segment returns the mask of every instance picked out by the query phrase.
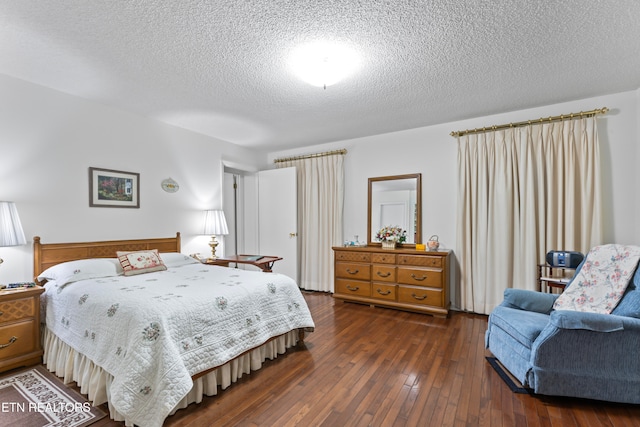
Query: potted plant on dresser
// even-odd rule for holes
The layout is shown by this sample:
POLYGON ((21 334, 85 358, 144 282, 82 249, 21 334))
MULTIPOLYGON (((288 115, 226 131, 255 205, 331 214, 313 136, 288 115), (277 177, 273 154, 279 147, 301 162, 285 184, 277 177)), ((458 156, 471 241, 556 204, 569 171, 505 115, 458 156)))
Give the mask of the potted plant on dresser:
POLYGON ((379 230, 376 234, 376 240, 380 241, 383 249, 394 249, 398 243, 404 243, 406 240, 406 230, 405 230, 398 226, 385 226, 379 230))

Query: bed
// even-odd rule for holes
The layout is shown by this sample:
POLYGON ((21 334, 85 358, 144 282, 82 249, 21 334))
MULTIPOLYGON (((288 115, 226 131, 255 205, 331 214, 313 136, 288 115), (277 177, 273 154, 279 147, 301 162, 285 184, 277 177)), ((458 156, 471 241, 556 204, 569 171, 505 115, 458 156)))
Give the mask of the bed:
POLYGON ((180 252, 180 233, 172 238, 45 244, 34 237, 34 272, 37 280, 45 289, 41 299, 42 304, 44 363, 49 370, 68 382, 75 381, 95 406, 107 402, 111 418, 129 425, 160 426, 168 416, 192 403, 199 403, 205 395, 213 395, 230 385, 243 375, 260 368, 264 360, 275 358, 304 339, 304 333, 314 330, 314 323, 302 294, 293 280, 281 274, 242 270, 203 264, 180 252))

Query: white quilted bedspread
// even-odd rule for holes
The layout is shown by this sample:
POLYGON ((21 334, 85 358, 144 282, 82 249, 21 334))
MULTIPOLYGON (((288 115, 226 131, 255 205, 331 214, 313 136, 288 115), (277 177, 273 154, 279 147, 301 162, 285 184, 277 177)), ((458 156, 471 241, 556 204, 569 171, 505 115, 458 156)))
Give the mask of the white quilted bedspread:
POLYGON ((293 280, 283 275, 196 264, 192 264, 159 272, 127 277, 123 276, 86 280, 59 286, 54 281, 45 284, 46 316, 47 327, 70 346, 87 356, 113 376, 111 402, 119 412, 139 426, 159 426, 174 407, 192 387, 191 375, 222 364, 273 337, 297 328, 313 328, 314 324, 304 298, 293 280))

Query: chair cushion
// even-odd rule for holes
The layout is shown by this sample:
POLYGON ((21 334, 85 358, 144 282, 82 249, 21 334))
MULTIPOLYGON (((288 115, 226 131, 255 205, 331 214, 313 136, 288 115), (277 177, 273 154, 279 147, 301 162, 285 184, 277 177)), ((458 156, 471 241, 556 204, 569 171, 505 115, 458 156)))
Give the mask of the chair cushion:
POLYGON ((497 327, 503 330, 526 348, 531 349, 532 345, 542 330, 549 323, 549 315, 541 313, 521 310, 502 306, 498 306, 492 312, 490 322, 493 327, 497 327))

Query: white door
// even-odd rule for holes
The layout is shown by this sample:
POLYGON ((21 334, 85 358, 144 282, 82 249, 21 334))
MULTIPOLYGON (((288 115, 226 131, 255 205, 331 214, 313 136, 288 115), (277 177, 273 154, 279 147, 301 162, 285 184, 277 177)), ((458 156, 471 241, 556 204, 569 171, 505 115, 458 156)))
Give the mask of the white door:
POLYGON ((258 172, 258 216, 259 238, 259 255, 274 255, 284 258, 274 264, 273 271, 287 275, 299 283, 298 270, 297 208, 297 196, 296 171, 294 167, 262 171, 258 172))

